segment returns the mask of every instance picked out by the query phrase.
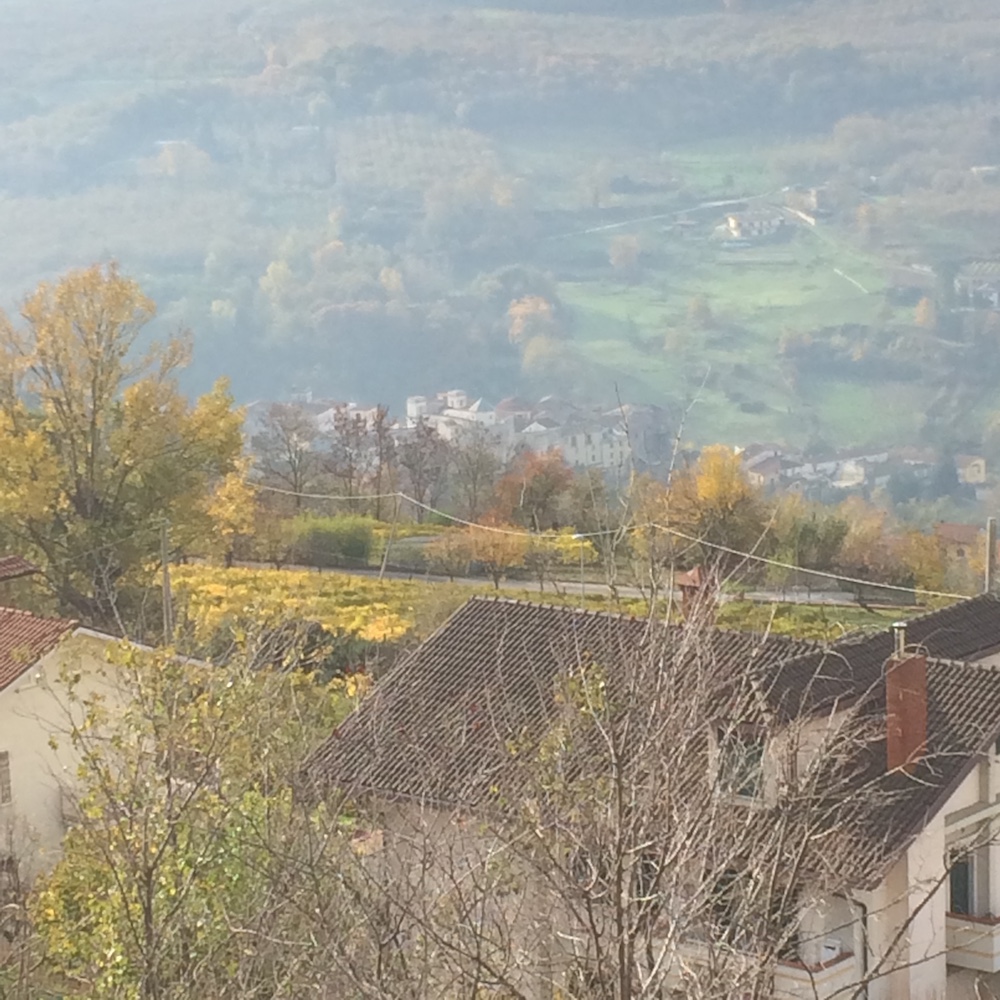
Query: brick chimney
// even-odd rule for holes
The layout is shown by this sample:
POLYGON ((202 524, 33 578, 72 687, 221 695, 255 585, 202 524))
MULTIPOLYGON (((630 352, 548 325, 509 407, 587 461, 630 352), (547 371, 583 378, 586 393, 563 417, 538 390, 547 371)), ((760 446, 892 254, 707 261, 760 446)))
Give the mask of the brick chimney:
POLYGON ((927 738, 927 663, 926 653, 906 652, 906 623, 895 623, 893 629, 896 649, 885 665, 885 686, 887 741, 887 770, 901 769, 911 774, 925 750, 927 738))
POLYGON ((707 571, 701 566, 696 566, 692 570, 677 574, 674 581, 675 585, 681 592, 681 610, 686 622, 691 622, 697 617, 702 624, 714 625, 717 600, 717 590, 714 575, 707 571))

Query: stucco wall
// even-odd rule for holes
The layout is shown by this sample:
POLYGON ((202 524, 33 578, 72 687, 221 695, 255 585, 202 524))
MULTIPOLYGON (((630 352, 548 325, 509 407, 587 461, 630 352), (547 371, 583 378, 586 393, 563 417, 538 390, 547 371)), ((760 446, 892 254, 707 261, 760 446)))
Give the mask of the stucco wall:
POLYGON ((58 857, 64 829, 62 789, 73 780, 76 763, 66 735, 69 729, 71 708, 60 675, 64 667, 81 673, 80 693, 84 694, 99 689, 111 691, 105 654, 111 641, 80 629, 0 693, 0 750, 10 754, 12 802, 0 808, 0 855, 12 854, 20 861, 22 877, 29 878, 52 865, 58 857))

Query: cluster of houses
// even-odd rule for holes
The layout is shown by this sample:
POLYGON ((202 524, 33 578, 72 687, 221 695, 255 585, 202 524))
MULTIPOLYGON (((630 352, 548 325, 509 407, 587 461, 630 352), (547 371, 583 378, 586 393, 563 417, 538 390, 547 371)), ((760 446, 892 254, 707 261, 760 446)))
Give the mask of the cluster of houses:
MULTIPOLYGON (((706 734, 702 776, 730 808, 767 821, 799 776, 813 773, 827 733, 851 714, 863 720, 870 736, 853 751, 859 759, 820 763, 825 799, 855 803, 849 824, 812 830, 797 907, 798 944, 776 961, 772 996, 800 1000, 864 995, 870 1000, 965 1000, 996 984, 1000 967, 1000 599, 986 593, 878 633, 847 638, 828 648, 778 636, 712 630, 697 643, 725 668, 721 674, 751 684, 762 717, 734 728, 711 713, 728 711, 726 701, 705 701, 697 724, 706 734), (808 881, 843 835, 857 847, 838 871, 842 887, 834 895, 808 881), (879 794, 858 796, 860 785, 879 794)), ((321 788, 331 786, 385 805, 371 852, 379 853, 410 823, 432 824, 442 838, 480 827, 453 819, 489 808, 496 789, 516 784, 520 757, 510 747, 542 739, 564 710, 560 693, 581 649, 609 668, 650 651, 677 671, 692 669, 684 625, 662 626, 626 616, 508 600, 474 598, 375 686, 374 691, 303 764, 303 774, 321 788)), ((0 874, 29 880, 56 862, 64 832, 76 819, 69 808, 76 770, 64 733, 67 722, 62 676, 68 672, 92 687, 114 686, 111 652, 120 641, 64 621, 0 606, 0 874)), ((671 943, 665 961, 683 971, 712 960, 712 943, 700 938, 671 943)), ((541 947, 552 964, 554 941, 542 941, 529 913, 523 913, 525 948, 541 947)), ((0 561, 0 588, 33 570, 15 557, 0 561)), ((569 907, 559 939, 568 947, 582 934, 569 907)), ((548 993, 527 987, 518 995, 552 998, 559 982, 548 982, 548 993)), ((731 933, 718 944, 739 949, 731 933)))
MULTIPOLYGON (((950 280, 954 308, 961 311, 979 310, 1000 311, 1000 260, 989 258, 971 258, 963 261, 950 280)), ((914 302, 923 297, 936 298, 940 292, 943 275, 930 264, 918 262, 908 262, 891 266, 887 272, 887 282, 893 296, 900 301, 914 302)))
MULTIPOLYGON (((578 469, 595 468, 611 476, 625 476, 633 469, 655 473, 668 467, 673 440, 666 411, 657 406, 626 404, 613 407, 581 406, 552 395, 533 401, 508 396, 493 405, 460 389, 453 389, 426 396, 411 396, 406 399, 405 419, 392 421, 390 431, 397 441, 403 441, 421 424, 432 427, 443 440, 458 444, 477 434, 505 460, 519 450, 542 452, 557 448, 571 467, 578 469)), ((313 420, 319 434, 329 434, 344 416, 361 421, 370 428, 379 417, 380 409, 351 403, 318 400, 306 395, 294 403, 313 420)), ((252 439, 270 404, 258 403, 248 408, 248 430, 252 439)))
POLYGON ((727 247, 745 247, 773 241, 782 237, 790 225, 803 224, 813 227, 831 215, 832 201, 828 188, 822 186, 807 187, 795 186, 784 189, 781 203, 769 198, 752 199, 727 214, 723 223, 717 227, 716 234, 727 247))
MULTIPOLYGON (((926 479, 942 463, 942 456, 933 450, 911 447, 888 449, 873 448, 843 450, 821 458, 807 459, 800 452, 778 444, 754 443, 738 449, 748 479, 757 486, 777 491, 793 492, 812 497, 820 497, 832 490, 848 492, 868 490, 886 486, 893 472, 905 470, 918 479, 926 479)), ((975 488, 988 483, 986 459, 981 455, 957 454, 954 459, 958 483, 975 488)))
POLYGON ((551 394, 535 402, 510 396, 491 406, 482 399, 472 399, 464 390, 449 390, 430 397, 412 396, 406 400, 406 428, 412 430, 421 421, 431 425, 446 440, 459 441, 474 428, 485 428, 498 451, 508 455, 523 448, 538 453, 558 448, 567 463, 576 469, 595 468, 610 474, 628 472, 632 467, 652 472, 669 461, 671 437, 666 413, 660 407, 626 404, 612 408, 582 407, 551 394))

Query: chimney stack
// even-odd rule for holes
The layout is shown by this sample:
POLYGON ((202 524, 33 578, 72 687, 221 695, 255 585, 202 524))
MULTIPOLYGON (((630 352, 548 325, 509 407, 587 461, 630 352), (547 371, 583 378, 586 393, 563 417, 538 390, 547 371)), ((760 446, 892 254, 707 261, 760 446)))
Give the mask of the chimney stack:
POLYGON ((894 651, 885 667, 886 731, 887 770, 900 769, 911 774, 925 750, 927 738, 927 658, 925 653, 918 652, 906 653, 906 623, 895 623, 893 627, 894 651))

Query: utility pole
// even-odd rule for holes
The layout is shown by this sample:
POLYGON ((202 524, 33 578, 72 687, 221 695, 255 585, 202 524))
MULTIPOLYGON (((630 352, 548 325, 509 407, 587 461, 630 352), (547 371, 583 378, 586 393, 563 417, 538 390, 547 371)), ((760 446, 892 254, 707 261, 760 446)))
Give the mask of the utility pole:
POLYGON ((584 567, 584 547, 586 536, 582 534, 575 534, 571 537, 579 542, 580 569, 580 589, 581 603, 585 598, 586 590, 585 590, 584 567))
POLYGON ((172 597, 170 573, 168 534, 169 522, 165 519, 161 525, 161 553, 162 575, 162 607, 164 644, 168 646, 173 645, 173 618, 172 597))
POLYGON ((393 519, 390 531, 383 554, 378 577, 379 581, 383 580, 390 555, 390 551, 395 537, 396 529, 400 511, 400 494, 397 493, 394 497, 394 506, 393 519))
POLYGON ((995 517, 988 517, 986 528, 986 547, 984 593, 990 594, 994 592, 996 580, 997 521, 995 517))

